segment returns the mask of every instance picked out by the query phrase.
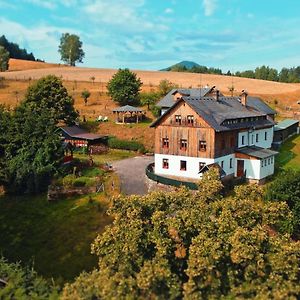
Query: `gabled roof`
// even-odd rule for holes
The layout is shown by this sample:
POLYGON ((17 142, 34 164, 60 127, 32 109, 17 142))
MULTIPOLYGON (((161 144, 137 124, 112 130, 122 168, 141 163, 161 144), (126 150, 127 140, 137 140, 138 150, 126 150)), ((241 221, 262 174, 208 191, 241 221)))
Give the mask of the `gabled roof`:
POLYGON ((258 111, 263 112, 266 114, 276 114, 276 111, 274 110, 261 99, 257 97, 248 96, 247 99, 247 104, 248 106, 253 108, 258 111))
POLYGON ((293 125, 298 124, 299 126, 299 120, 287 119, 284 120, 280 122, 276 125, 274 127, 274 131, 277 131, 285 129, 293 125))
POLYGON ((72 126, 60 127, 60 128, 64 133, 73 138, 75 138, 87 140, 95 140, 100 139, 105 137, 107 136, 90 133, 76 125, 72 126))
POLYGON ((210 87, 208 88, 200 88, 180 89, 173 89, 164 97, 156 104, 156 106, 161 107, 170 108, 175 102, 173 95, 177 92, 178 92, 186 96, 193 97, 203 97, 207 95, 213 88, 214 87, 210 87))
POLYGON ((240 101, 239 97, 226 97, 220 96, 218 101, 212 97, 199 97, 195 98, 189 97, 183 97, 170 108, 169 107, 168 111, 155 121, 150 127, 154 127, 159 124, 162 119, 174 108, 182 101, 186 103, 200 116, 213 128, 218 132, 223 131, 246 128, 261 128, 269 126, 273 126, 275 123, 271 120, 261 118, 255 121, 227 124, 222 123, 226 120, 232 120, 246 118, 254 118, 259 117, 266 116, 266 113, 258 111, 248 106, 244 106, 240 101))
POLYGON ((139 108, 128 105, 126 105, 115 109, 113 109, 113 112, 143 112, 143 110, 139 108))
POLYGON ((236 153, 237 152, 244 154, 261 159, 267 158, 278 154, 278 152, 268 149, 262 148, 255 146, 247 146, 242 148, 236 149, 236 153))

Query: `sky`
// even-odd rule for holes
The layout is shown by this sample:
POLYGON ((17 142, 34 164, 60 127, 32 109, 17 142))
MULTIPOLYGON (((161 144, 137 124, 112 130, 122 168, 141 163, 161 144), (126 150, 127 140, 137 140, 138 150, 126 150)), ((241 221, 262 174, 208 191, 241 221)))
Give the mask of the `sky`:
POLYGON ((151 70, 158 70, 184 60, 190 60, 209 67, 221 68, 224 72, 251 69, 264 64, 279 69, 283 67, 291 67, 300 65, 300 0, 92 0, 0 0, 0 35, 4 34, 9 40, 17 43, 39 58, 49 62, 60 63, 58 48, 61 35, 66 32, 78 35, 83 43, 85 55, 84 62, 79 66, 105 68, 123 68, 151 70))

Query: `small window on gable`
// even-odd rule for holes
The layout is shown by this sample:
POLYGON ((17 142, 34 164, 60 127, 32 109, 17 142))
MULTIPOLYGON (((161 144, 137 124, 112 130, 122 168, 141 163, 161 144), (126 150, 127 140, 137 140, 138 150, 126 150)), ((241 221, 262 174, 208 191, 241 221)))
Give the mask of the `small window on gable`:
POLYGON ((192 115, 188 115, 187 118, 187 124, 191 126, 194 124, 194 116, 192 115))
POLYGON ((206 151, 206 141, 202 140, 200 140, 199 143, 199 151, 206 151))
POLYGON ((267 130, 265 133, 265 140, 267 140, 267 130))
POLYGON ((162 147, 165 148, 169 148, 169 139, 167 138, 163 138, 162 141, 162 147))
POLYGON ((221 167, 223 170, 224 166, 224 161, 221 161, 221 167))
POLYGON ((259 134, 257 132, 256 137, 256 142, 259 142, 259 134))
POLYGON ((180 142, 180 149, 186 151, 187 149, 187 140, 185 139, 181 139, 180 142))
POLYGON ((169 160, 167 159, 163 159, 163 166, 161 166, 165 169, 169 169, 169 160))
POLYGON ((233 168, 233 160, 234 159, 230 158, 230 168, 233 168))
POLYGON ((181 160, 180 163, 180 170, 185 171, 186 171, 187 167, 187 162, 183 160, 181 160))
POLYGON ((181 115, 175 115, 175 121, 176 125, 181 125, 181 121, 182 121, 181 115))

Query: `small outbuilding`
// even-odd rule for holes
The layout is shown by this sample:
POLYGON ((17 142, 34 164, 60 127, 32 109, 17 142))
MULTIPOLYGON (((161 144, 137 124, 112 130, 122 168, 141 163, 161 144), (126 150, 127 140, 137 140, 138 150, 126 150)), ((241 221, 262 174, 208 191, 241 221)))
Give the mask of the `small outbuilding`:
POLYGON ((77 147, 87 147, 88 149, 92 146, 106 145, 107 143, 108 136, 91 133, 90 133, 76 125, 72 126, 60 127, 62 136, 63 139, 65 144, 70 144, 76 148, 77 147))
POLYGON ((289 119, 285 119, 274 126, 274 130, 273 147, 277 148, 280 144, 284 142, 287 138, 295 134, 299 133, 299 120, 289 119))
POLYGON ((117 118, 116 122, 119 123, 137 123, 143 119, 145 115, 145 113, 142 109, 128 105, 127 105, 120 107, 113 110, 113 114, 117 114, 117 118))

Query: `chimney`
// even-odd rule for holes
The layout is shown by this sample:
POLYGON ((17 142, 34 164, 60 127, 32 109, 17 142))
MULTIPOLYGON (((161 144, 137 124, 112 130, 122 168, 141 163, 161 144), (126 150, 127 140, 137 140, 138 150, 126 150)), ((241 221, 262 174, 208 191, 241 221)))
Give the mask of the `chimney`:
POLYGON ((247 98, 248 94, 247 91, 243 90, 242 89, 242 94, 240 96, 242 105, 247 106, 247 98))

